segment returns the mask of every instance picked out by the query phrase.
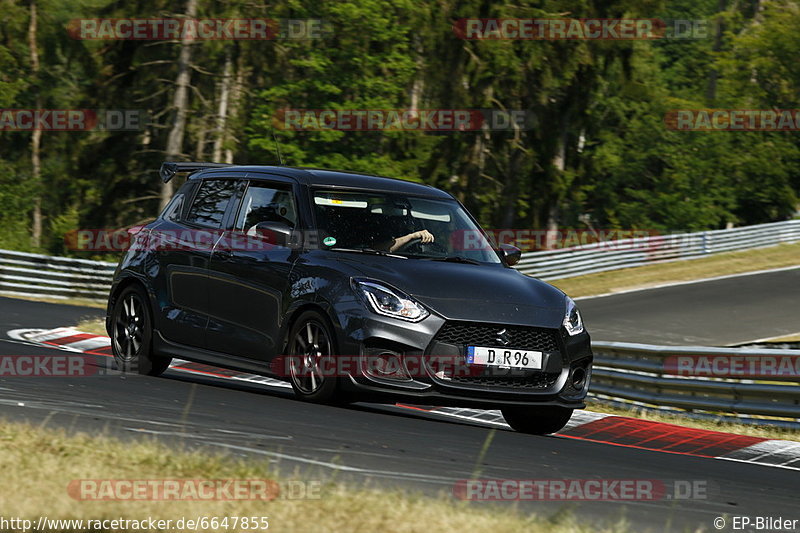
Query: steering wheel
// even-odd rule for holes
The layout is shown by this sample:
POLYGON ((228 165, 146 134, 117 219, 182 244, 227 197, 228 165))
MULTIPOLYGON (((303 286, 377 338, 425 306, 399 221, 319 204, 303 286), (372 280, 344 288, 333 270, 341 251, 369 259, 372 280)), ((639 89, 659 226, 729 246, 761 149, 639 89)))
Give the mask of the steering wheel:
POLYGON ((420 251, 437 251, 446 254, 448 253, 447 249, 441 244, 436 242, 422 243, 422 239, 419 237, 417 237, 407 242, 394 251, 397 252, 402 252, 406 251, 410 248, 415 245, 419 247, 420 251))

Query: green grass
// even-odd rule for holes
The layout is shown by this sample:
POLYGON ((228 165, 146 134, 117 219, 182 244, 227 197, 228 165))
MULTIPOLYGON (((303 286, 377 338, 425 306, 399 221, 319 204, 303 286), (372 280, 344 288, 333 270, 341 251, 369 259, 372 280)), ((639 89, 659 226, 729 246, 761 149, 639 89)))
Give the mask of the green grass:
POLYGON ((648 287, 671 282, 689 281, 698 279, 800 265, 800 243, 796 243, 738 252, 721 253, 702 258, 649 265, 549 281, 554 285, 561 289, 574 298, 648 287))
POLYGON ((105 318, 93 318, 91 319, 86 319, 79 322, 75 327, 80 331, 93 334, 107 336, 108 334, 105 328, 105 318))
POLYGON ((106 309, 106 302, 96 300, 81 298, 49 298, 45 296, 23 296, 11 294, 4 294, 0 293, 0 297, 3 297, 19 299, 30 301, 68 305, 106 309))
MULTIPOLYGON (((569 512, 549 519, 522 511, 517 506, 466 502, 453 498, 450 486, 433 496, 411 491, 370 487, 365 484, 345 484, 330 476, 326 479, 313 475, 280 476, 267 460, 247 459, 187 450, 146 439, 124 442, 105 436, 81 434, 69 435, 64 431, 0 421, 0 469, 3 473, 3 485, 0 489, 0 516, 37 520, 39 516, 60 519, 117 519, 224 517, 242 516, 269 517, 269 531, 297 532, 402 533, 464 532, 517 533, 521 532, 544 533, 627 531, 622 521, 607 529, 587 522, 579 525, 569 512), (70 481, 83 479, 102 480, 161 480, 165 479, 220 480, 268 479, 283 483, 290 481, 314 481, 320 483, 318 499, 296 499, 213 501, 94 501, 73 499, 66 491, 70 481)), ((65 529, 47 529, 53 533, 65 529)), ((221 528, 204 531, 227 531, 221 528)))

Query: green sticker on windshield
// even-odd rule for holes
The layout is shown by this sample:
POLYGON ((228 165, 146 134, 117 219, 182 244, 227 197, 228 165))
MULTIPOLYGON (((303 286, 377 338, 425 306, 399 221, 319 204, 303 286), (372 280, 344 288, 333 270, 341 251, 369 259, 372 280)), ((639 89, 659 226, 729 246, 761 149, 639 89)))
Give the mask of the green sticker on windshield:
POLYGON ((336 239, 333 237, 330 236, 323 239, 323 243, 327 246, 334 246, 336 243, 336 239))

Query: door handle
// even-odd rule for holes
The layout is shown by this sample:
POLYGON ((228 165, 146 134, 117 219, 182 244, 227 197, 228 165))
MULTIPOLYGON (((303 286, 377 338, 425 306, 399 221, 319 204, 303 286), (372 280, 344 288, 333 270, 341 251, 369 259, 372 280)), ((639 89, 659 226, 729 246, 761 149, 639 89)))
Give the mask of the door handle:
POLYGON ((213 253, 217 256, 217 258, 222 261, 227 261, 233 258, 233 254, 231 251, 225 250, 218 250, 213 253))

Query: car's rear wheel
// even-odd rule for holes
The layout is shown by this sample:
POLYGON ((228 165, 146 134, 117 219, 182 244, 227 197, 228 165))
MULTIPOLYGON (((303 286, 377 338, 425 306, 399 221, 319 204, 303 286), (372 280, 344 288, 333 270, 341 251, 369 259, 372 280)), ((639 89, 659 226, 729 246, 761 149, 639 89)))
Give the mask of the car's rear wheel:
POLYGON ((170 357, 157 356, 152 353, 152 321, 146 295, 142 289, 135 285, 131 285, 123 290, 117 298, 113 308, 110 334, 111 338, 112 352, 118 368, 124 372, 155 376, 162 374, 169 366, 171 361, 170 357))
POLYGON ((554 433, 562 429, 568 422, 572 414, 573 409, 559 407, 543 406, 541 407, 510 407, 502 408, 501 411, 507 423, 515 430, 519 432, 533 434, 542 435, 554 433))
POLYGON ((338 394, 338 382, 335 370, 335 344, 333 334, 326 321, 318 312, 307 311, 297 318, 289 334, 288 350, 291 386, 298 398, 317 403, 333 403, 341 400, 341 394, 338 394))

